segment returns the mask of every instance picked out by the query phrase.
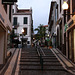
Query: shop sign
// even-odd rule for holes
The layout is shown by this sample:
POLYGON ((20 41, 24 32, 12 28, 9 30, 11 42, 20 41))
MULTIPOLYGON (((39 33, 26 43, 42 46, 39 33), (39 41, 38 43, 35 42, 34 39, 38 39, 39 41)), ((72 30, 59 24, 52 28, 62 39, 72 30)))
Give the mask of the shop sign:
POLYGON ((49 38, 47 38, 47 41, 49 41, 49 38))
POLYGON ((67 23, 66 25, 65 23, 65 33, 68 27, 67 23))
POLYGON ((2 4, 4 4, 13 5, 15 1, 16 2, 18 1, 16 0, 2 0, 2 4))

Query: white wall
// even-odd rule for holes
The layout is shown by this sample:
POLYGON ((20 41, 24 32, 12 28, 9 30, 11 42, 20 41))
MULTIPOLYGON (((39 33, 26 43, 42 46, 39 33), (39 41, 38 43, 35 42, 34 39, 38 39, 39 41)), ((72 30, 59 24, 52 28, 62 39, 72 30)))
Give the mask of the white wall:
MULTIPOLYGON (((30 41, 30 45, 31 43, 31 16, 29 15, 13 15, 13 17, 17 17, 17 22, 19 23, 19 27, 17 29, 17 33, 22 34, 22 31, 20 31, 24 28, 27 28, 27 35, 24 35, 26 36, 24 37, 29 39, 26 41, 30 41), (27 24, 23 24, 24 17, 28 17, 28 23, 27 24)), ((20 38, 21 38, 21 37, 20 36, 20 38)), ((20 41, 21 41, 21 40, 20 39, 20 41)))

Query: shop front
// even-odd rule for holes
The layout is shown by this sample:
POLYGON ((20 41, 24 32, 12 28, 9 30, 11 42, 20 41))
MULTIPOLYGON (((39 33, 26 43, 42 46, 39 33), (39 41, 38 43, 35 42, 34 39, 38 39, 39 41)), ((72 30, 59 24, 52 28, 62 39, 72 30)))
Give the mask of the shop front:
POLYGON ((68 31, 68 56, 71 61, 75 62, 75 25, 73 25, 68 31))
POLYGON ((2 26, 1 21, 0 23, 0 65, 5 63, 5 59, 6 55, 5 53, 6 45, 6 32, 2 26))

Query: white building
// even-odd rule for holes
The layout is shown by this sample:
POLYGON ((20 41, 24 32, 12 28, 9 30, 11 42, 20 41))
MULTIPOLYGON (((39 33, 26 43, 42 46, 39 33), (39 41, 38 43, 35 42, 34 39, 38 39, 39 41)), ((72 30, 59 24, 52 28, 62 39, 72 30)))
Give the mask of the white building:
POLYGON ((32 26, 33 21, 32 18, 32 9, 31 8, 29 9, 18 9, 16 3, 13 7, 13 26, 15 33, 17 33, 19 36, 19 40, 20 42, 22 38, 23 38, 23 42, 28 45, 31 45, 31 41, 32 37, 31 39, 32 34, 32 30, 33 24, 32 26), (24 29, 23 37, 22 36, 22 29, 24 29))

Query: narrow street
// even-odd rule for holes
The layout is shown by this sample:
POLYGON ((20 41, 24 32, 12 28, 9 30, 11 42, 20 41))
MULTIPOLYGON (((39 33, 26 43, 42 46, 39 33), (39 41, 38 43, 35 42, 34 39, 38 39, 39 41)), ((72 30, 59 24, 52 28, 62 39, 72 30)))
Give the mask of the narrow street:
POLYGON ((43 49, 41 48, 35 49, 37 48, 23 48, 23 50, 21 52, 20 62, 20 66, 19 75, 72 75, 72 74, 65 70, 61 64, 53 53, 50 49, 44 48, 43 49), (41 66, 40 61, 41 61, 40 58, 40 54, 42 59, 43 59, 42 64, 41 66))

